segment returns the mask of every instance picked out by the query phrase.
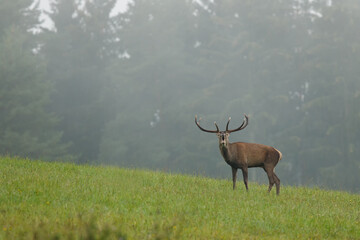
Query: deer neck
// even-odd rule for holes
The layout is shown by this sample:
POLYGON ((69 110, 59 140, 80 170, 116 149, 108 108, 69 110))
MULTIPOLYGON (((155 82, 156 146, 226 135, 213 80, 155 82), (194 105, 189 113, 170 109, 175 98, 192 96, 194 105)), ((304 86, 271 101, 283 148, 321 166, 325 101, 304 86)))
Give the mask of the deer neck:
POLYGON ((225 143, 227 144, 220 144, 219 146, 221 154, 226 162, 229 163, 231 158, 232 158, 232 155, 230 149, 230 143, 225 143))

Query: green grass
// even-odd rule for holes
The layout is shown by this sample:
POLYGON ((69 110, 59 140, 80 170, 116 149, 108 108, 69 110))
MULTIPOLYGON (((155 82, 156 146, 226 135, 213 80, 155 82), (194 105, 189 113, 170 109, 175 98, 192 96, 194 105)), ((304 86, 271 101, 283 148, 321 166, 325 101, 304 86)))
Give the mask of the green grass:
POLYGON ((268 195, 266 185, 250 184, 248 194, 244 188, 243 183, 239 181, 237 190, 233 191, 231 182, 227 180, 218 180, 200 177, 139 170, 122 169, 113 167, 80 166, 72 164, 40 162, 6 157, 0 157, 0 239, 360 239, 360 195, 302 187, 282 187, 280 196, 275 196, 275 190, 268 195))

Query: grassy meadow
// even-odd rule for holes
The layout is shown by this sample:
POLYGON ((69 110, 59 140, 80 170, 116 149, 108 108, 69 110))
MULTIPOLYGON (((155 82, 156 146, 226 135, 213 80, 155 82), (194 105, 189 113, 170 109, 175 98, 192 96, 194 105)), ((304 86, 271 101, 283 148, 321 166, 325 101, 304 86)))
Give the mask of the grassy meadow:
POLYGON ((82 166, 72 164, 34 161, 8 157, 0 157, 0 239, 181 239, 360 239, 360 195, 337 191, 329 191, 311 188, 282 186, 280 196, 276 196, 275 189, 268 195, 266 185, 250 184, 247 194, 239 176, 238 190, 232 191, 232 183, 228 180, 219 180, 196 176, 189 176, 159 172, 108 167, 82 166))

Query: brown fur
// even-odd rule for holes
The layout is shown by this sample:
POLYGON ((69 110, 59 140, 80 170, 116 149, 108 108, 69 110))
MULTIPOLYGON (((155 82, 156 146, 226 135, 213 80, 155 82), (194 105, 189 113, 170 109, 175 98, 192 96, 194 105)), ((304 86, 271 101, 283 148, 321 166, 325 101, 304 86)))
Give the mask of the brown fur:
POLYGON ((244 182, 246 188, 248 191, 248 168, 256 167, 260 167, 264 169, 268 176, 269 180, 269 187, 268 191, 270 192, 274 183, 276 186, 276 193, 279 194, 280 190, 280 181, 276 174, 275 175, 274 169, 277 164, 282 157, 282 155, 280 151, 272 147, 260 144, 253 143, 237 142, 233 143, 229 143, 228 138, 224 142, 219 136, 219 145, 220 151, 226 163, 232 167, 233 181, 233 189, 235 189, 236 182, 236 178, 237 170, 241 169, 243 174, 244 182))
POLYGON ((195 123, 203 132, 216 133, 219 140, 219 145, 220 151, 226 163, 232 167, 233 187, 235 190, 237 170, 241 168, 245 186, 248 191, 248 168, 256 167, 260 167, 264 169, 268 176, 269 184, 268 192, 270 192, 274 184, 276 185, 276 192, 279 196, 280 188, 280 181, 274 171, 275 167, 282 157, 282 153, 278 150, 272 147, 260 144, 240 142, 230 143, 229 138, 230 133, 242 130, 248 125, 248 116, 246 115, 242 124, 238 128, 231 130, 228 129, 230 121, 230 117, 226 126, 226 131, 220 131, 215 121, 216 130, 207 130, 200 126, 196 115, 195 118, 195 123))

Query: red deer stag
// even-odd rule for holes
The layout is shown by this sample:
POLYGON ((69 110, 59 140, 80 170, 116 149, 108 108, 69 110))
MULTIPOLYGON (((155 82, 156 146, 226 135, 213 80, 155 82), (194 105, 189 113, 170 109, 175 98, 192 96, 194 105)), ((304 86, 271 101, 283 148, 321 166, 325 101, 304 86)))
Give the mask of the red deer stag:
POLYGON ((269 184, 268 192, 270 192, 274 184, 276 185, 276 192, 279 196, 280 188, 280 180, 274 172, 274 168, 282 157, 282 153, 278 150, 272 147, 260 144, 240 142, 230 143, 229 138, 230 133, 242 130, 248 125, 248 116, 245 114, 245 118, 241 126, 232 130, 228 130, 230 119, 228 120, 225 131, 220 131, 218 125, 214 122, 216 130, 207 130, 200 126, 196 115, 195 118, 195 122, 199 129, 205 132, 216 133, 219 140, 219 146, 221 154, 227 164, 231 166, 232 170, 233 184, 233 189, 235 189, 237 171, 240 167, 242 171, 245 186, 248 191, 248 168, 256 167, 260 167, 264 169, 268 176, 269 184))

